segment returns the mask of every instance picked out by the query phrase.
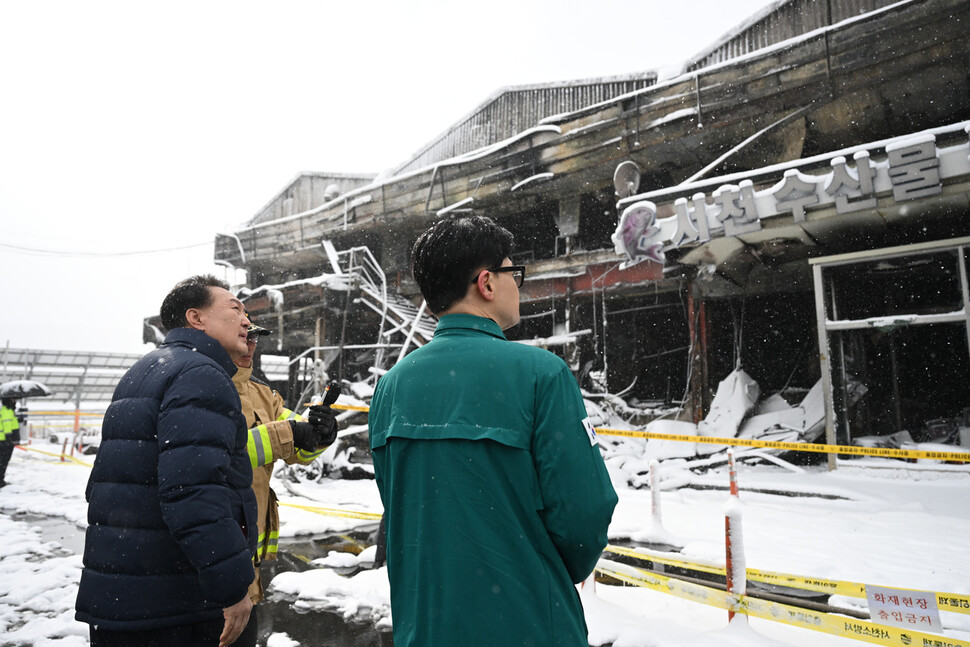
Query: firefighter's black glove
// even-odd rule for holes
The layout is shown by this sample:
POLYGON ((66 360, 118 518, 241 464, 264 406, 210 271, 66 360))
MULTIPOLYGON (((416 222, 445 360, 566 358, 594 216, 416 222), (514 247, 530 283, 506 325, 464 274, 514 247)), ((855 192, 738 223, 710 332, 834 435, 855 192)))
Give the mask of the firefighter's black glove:
POLYGON ((290 424, 293 434, 294 444, 298 449, 310 452, 315 451, 318 446, 318 435, 315 427, 310 422, 298 421, 292 421, 290 424))
POLYGON ((334 412, 329 406, 323 405, 314 405, 309 408, 308 417, 310 424, 314 426, 317 437, 318 446, 329 446, 335 441, 338 428, 334 412))

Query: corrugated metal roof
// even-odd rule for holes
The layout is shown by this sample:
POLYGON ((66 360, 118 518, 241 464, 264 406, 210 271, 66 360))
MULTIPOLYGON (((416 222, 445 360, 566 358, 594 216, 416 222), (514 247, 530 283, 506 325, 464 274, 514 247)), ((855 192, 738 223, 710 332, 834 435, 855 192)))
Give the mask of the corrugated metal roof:
MULTIPOLYGON (((500 89, 487 98, 484 102, 427 144, 392 172, 396 175, 433 165, 509 138, 557 114, 573 112, 628 93, 654 85, 659 77, 656 71, 628 75, 508 87, 500 89)), ((690 72, 756 51, 861 14, 899 3, 899 0, 776 0, 742 22, 719 39, 686 62, 684 72, 690 72)))
POLYGON ((59 401, 101 402, 110 400, 117 384, 128 369, 142 357, 138 354, 56 350, 4 348, 0 353, 0 382, 19 379, 29 379, 40 381, 52 390, 52 400, 59 401))
POLYGON ((407 161, 393 171, 395 175, 432 165, 440 161, 453 158, 507 139, 536 125, 543 119, 562 113, 571 112, 629 92, 648 87, 657 82, 657 73, 652 70, 636 74, 540 84, 513 86, 500 89, 489 97, 479 106, 426 145, 407 161))
POLYGON ((751 16, 690 59, 685 67, 685 71, 692 72, 802 35, 820 28, 832 25, 847 19, 894 4, 898 4, 900 0, 777 0, 751 16))

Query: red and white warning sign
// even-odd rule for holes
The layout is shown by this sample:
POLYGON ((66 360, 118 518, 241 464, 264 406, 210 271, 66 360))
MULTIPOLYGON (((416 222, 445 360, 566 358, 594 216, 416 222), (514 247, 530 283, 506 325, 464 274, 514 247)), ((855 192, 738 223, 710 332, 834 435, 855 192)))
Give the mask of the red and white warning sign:
POLYGON ((931 592, 882 587, 866 584, 866 593, 872 622, 920 631, 926 631, 943 634, 943 630, 935 594, 931 592))

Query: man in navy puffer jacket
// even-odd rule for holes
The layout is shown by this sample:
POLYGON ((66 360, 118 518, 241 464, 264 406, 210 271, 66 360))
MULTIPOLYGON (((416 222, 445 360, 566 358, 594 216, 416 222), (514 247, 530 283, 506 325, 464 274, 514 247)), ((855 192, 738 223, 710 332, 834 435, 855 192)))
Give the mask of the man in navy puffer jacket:
POLYGON ((89 508, 82 573, 76 607, 76 618, 91 625, 91 646, 225 646, 233 643, 248 623, 252 605, 247 592, 253 577, 252 562, 257 532, 255 499, 251 488, 252 472, 246 448, 247 426, 231 376, 236 371, 228 351, 245 352, 248 321, 241 303, 213 276, 195 276, 180 283, 166 296, 161 309, 162 324, 170 331, 162 345, 138 361, 123 377, 104 416, 101 444, 86 491, 89 508))

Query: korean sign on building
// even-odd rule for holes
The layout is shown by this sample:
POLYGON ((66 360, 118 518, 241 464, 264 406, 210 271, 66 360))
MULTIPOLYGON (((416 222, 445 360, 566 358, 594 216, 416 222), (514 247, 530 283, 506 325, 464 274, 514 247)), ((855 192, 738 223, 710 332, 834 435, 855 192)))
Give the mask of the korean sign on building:
POLYGON ((711 193, 697 192, 689 199, 682 197, 674 200, 671 217, 657 218, 657 205, 650 199, 637 200, 623 210, 617 229, 612 238, 618 254, 626 256, 628 265, 646 259, 664 262, 663 250, 711 240, 715 236, 737 236, 760 231, 765 219, 787 216, 796 224, 805 222, 810 210, 833 206, 838 215, 874 209, 880 197, 887 197, 900 204, 942 194, 944 179, 970 174, 970 143, 939 148, 934 134, 928 133, 899 139, 883 146, 863 147, 831 158, 829 172, 808 174, 796 168, 787 168, 779 182, 765 189, 755 190, 752 180, 744 179, 735 184, 725 184, 711 193), (870 150, 885 152, 884 159, 873 161, 870 150))

